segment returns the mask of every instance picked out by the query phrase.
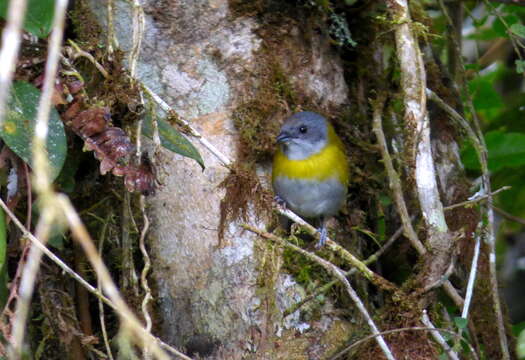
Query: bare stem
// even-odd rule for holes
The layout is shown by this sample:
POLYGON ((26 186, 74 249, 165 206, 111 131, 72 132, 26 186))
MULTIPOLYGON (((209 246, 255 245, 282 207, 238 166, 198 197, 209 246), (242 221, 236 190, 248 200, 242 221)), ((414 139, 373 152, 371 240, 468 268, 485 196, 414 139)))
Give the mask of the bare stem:
MULTIPOLYGON (((19 290, 19 294, 13 324, 13 329, 12 338, 10 342, 9 359, 16 360, 22 357, 23 342, 24 338, 27 319, 30 307, 30 304, 34 289, 42 255, 42 250, 36 246, 31 246, 27 260, 23 270, 19 290)), ((37 236, 45 242, 47 241, 50 231, 54 215, 50 211, 43 213, 39 221, 36 231, 37 236)))

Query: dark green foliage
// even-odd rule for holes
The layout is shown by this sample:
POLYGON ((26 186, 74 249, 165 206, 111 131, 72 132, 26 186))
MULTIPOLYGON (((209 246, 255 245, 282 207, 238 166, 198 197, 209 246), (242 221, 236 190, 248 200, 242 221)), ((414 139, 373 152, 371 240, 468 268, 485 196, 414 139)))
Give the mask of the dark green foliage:
MULTIPOLYGON (((13 82, 12 89, 6 111, 6 117, 3 125, 0 129, 0 136, 11 150, 31 166, 32 163, 32 139, 35 128, 38 105, 39 105, 40 91, 30 84, 25 82, 13 82)), ((51 180, 55 179, 58 175, 65 161, 67 150, 67 143, 63 124, 56 109, 52 108, 49 117, 49 126, 47 140, 47 149, 49 162, 51 166, 51 180)))
MULTIPOLYGON (((38 37, 43 38, 47 37, 51 30, 54 13, 54 8, 55 0, 28 0, 27 5, 27 9, 23 28, 27 31, 38 37)), ((0 16, 6 20, 8 7, 9 0, 0 0, 0 16)))

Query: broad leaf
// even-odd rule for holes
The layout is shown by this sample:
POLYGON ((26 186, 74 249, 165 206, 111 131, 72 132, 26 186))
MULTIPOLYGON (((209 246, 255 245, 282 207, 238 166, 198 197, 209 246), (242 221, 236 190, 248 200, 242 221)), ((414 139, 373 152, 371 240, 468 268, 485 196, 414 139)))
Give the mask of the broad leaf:
POLYGON ((468 320, 462 317, 455 317, 454 320, 454 322, 459 329, 465 329, 467 327, 468 321, 468 320))
MULTIPOLYGON (((499 131, 494 131, 486 134, 485 139, 488 151, 488 166, 490 171, 494 172, 506 167, 516 167, 525 165, 525 133, 507 133, 499 131)), ((480 169, 476 153, 473 147, 469 145, 462 154, 462 159, 464 164, 467 169, 480 169)))
POLYGON ((474 105, 477 111, 484 110, 488 110, 499 109, 503 107, 503 102, 500 95, 494 88, 494 84, 495 78, 499 75, 495 72, 490 74, 489 74, 482 77, 478 77, 469 82, 469 90, 473 97, 474 105))
MULTIPOLYGON (((193 159, 199 163, 204 170, 205 165, 201 156, 197 150, 188 139, 166 121, 162 119, 157 120, 161 145, 167 149, 183 156, 193 159)), ((144 120, 142 130, 144 135, 150 138, 153 138, 153 130, 151 117, 148 117, 144 120)))
MULTIPOLYGON (((45 38, 51 31, 54 14, 54 10, 55 0, 28 0, 24 24, 23 26, 25 30, 40 38, 45 38)), ((0 16, 6 20, 7 15, 9 0, 0 0, 0 16)))
MULTIPOLYGON (((9 100, 7 105, 6 114, 3 125, 0 129, 0 136, 11 150, 15 153, 27 163, 32 166, 32 137, 33 137, 39 99, 41 92, 31 84, 24 82, 15 82, 12 87, 9 100)), ((51 180, 54 180, 63 166, 67 152, 67 143, 63 124, 56 109, 52 108, 49 117, 49 125, 47 143, 47 147, 48 157, 51 169, 51 180)))
POLYGON ((520 37, 525 38, 525 27, 523 24, 519 23, 515 23, 510 26, 510 29, 512 33, 520 37))

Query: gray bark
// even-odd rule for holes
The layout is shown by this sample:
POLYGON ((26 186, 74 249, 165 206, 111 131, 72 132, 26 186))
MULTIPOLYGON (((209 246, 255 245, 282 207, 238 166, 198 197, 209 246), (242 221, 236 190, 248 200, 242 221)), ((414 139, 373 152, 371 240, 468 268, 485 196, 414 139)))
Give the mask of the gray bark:
MULTIPOLYGON (((248 232, 242 232, 237 223, 230 224, 224 233, 227 246, 218 249, 219 206, 224 193, 218 186, 229 171, 203 147, 197 146, 207 167, 204 171, 193 161, 165 151, 157 161, 163 184, 155 196, 149 199, 149 214, 152 221, 149 244, 154 269, 152 279, 156 288, 158 335, 168 343, 213 358, 236 359, 252 352, 259 358, 291 359, 320 358, 332 349, 322 345, 322 333, 338 332, 349 325, 333 316, 325 315, 315 323, 300 322, 298 312, 282 321, 280 312, 303 296, 301 289, 288 274, 275 274, 274 289, 265 289, 275 296, 275 308, 268 308, 258 286, 261 261, 280 261, 272 258, 279 252, 268 253, 265 244, 248 232), (268 355, 268 338, 283 344, 273 355, 268 355), (309 329, 309 335, 296 340, 292 334, 309 329)), ((260 26, 254 18, 233 16, 227 0, 165 0, 145 2, 146 26, 137 68, 137 77, 167 102, 230 159, 235 159, 238 137, 231 118, 232 110, 255 92, 259 82, 258 63, 265 60, 260 54, 263 38, 256 32, 260 26)), ((347 88, 344 81, 342 65, 324 37, 315 33, 304 34, 300 21, 283 22, 280 34, 264 34, 282 42, 277 58, 294 86, 322 108, 337 108, 347 102, 347 88)), ((128 3, 115 1, 115 24, 120 48, 129 53, 132 38, 131 11, 128 3)), ((92 6, 102 23, 106 22, 105 2, 92 1, 92 6)), ((265 225, 252 217, 251 222, 261 227, 265 225)))

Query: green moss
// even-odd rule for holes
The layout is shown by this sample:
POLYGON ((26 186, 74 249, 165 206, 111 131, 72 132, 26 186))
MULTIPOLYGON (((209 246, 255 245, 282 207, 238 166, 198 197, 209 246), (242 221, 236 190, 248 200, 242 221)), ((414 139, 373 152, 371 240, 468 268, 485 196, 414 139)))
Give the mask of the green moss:
POLYGON ((75 2, 75 5, 69 13, 69 18, 71 19, 78 43, 83 48, 97 48, 101 49, 106 46, 100 40, 104 38, 102 30, 99 24, 87 3, 87 0, 80 0, 75 2))

